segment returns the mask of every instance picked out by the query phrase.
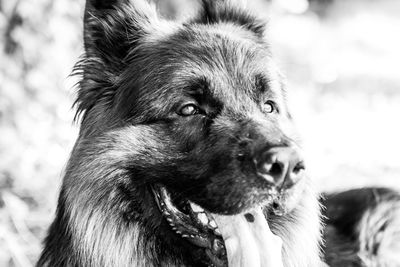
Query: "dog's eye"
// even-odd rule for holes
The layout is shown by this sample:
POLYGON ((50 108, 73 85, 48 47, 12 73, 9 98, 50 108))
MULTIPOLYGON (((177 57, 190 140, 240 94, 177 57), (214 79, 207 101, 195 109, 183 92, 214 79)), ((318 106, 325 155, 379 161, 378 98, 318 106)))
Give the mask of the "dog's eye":
POLYGON ((198 114, 199 110, 197 106, 193 104, 187 104, 180 108, 180 109, 178 113, 179 115, 184 116, 189 116, 198 114))
POLYGON ((265 102, 263 106, 263 111, 267 113, 272 113, 276 111, 277 111, 276 105, 273 101, 269 100, 265 102))

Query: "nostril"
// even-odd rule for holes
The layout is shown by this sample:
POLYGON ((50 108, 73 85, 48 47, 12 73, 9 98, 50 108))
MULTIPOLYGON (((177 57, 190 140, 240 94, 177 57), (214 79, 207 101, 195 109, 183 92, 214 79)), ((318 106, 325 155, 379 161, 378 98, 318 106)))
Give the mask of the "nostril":
POLYGON ((282 175, 283 171, 283 169, 284 169, 282 164, 278 162, 275 162, 271 165, 272 164, 268 164, 271 166, 269 170, 270 171, 268 171, 270 175, 274 177, 278 177, 282 175))
POLYGON ((289 171, 287 178, 286 177, 287 182, 286 183, 287 186, 292 186, 298 182, 299 181, 300 181, 303 176, 305 168, 304 162, 300 161, 294 167, 290 173, 289 171))
POLYGON ((298 174, 302 171, 306 169, 305 168, 304 162, 300 161, 301 162, 297 163, 295 167, 293 168, 292 173, 297 175, 298 174))
POLYGON ((285 167, 284 163, 277 161, 273 162, 267 162, 261 165, 258 169, 258 170, 261 175, 267 175, 262 177, 268 180, 272 183, 278 185, 282 182, 284 177, 285 167))

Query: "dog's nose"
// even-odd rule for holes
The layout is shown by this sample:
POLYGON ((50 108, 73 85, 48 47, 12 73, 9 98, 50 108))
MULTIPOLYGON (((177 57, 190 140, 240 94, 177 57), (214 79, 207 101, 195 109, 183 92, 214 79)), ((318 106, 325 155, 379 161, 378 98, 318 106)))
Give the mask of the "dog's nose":
POLYGON ((301 156, 297 150, 293 148, 289 147, 275 147, 269 149, 261 154, 260 158, 257 161, 256 166, 258 175, 265 179, 269 182, 277 186, 284 184, 289 187, 291 186, 300 180, 304 174, 303 170, 305 169, 304 162, 301 156))

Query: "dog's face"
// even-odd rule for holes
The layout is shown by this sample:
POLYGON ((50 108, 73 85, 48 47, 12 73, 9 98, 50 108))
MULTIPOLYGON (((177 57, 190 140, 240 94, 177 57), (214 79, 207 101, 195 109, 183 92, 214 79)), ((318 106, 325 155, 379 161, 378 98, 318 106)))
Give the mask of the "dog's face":
POLYGON ((275 146, 289 146, 292 142, 283 129, 283 124, 290 124, 286 109, 280 77, 273 65, 265 44, 259 42, 247 32, 231 25, 224 25, 220 29, 213 26, 194 25, 184 27, 171 35, 144 47, 148 51, 135 51, 146 55, 145 59, 133 60, 127 71, 132 74, 141 73, 136 79, 129 74, 124 79, 116 114, 123 114, 122 120, 130 121, 134 124, 153 124, 162 128, 164 138, 175 150, 178 156, 174 164, 176 168, 172 179, 160 178, 160 182, 211 211, 223 213, 236 213, 271 194, 271 182, 257 174, 257 162, 263 152, 275 146), (236 31, 235 35, 229 33, 228 30, 236 31), (145 65, 146 71, 140 70, 145 65))
POLYGON ((81 135, 98 135, 120 128, 142 125, 155 129, 162 143, 156 148, 171 156, 147 168, 140 166, 140 177, 133 175, 132 180, 138 179, 153 188, 162 212, 173 218, 173 225, 189 228, 185 213, 193 214, 193 210, 187 213, 188 204, 213 213, 235 214, 263 203, 276 213, 285 212, 295 205, 302 190, 304 165, 297 146, 285 100, 284 87, 281 76, 274 65, 264 38, 262 24, 229 1, 203 1, 203 9, 198 17, 184 24, 160 21, 155 13, 145 3, 137 4, 114 2, 90 1, 87 6, 85 33, 86 56, 81 66, 84 76, 78 98, 79 110, 84 113, 81 135))

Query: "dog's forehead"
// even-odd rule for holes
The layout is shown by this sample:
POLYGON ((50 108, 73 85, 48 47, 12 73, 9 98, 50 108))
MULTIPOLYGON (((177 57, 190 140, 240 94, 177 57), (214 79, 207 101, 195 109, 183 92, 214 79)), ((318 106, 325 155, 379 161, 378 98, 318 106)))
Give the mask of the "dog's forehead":
POLYGON ((187 59, 182 63, 187 63, 189 67, 201 67, 202 70, 206 69, 219 70, 224 71, 232 75, 236 73, 246 73, 258 71, 262 71, 268 61, 269 55, 268 46, 253 34, 248 31, 236 26, 228 24, 222 24, 218 26, 202 25, 193 26, 185 28, 175 34, 170 36, 169 40, 178 50, 181 57, 187 59))
MULTIPOLYGON (((170 56, 170 66, 173 66, 172 80, 179 84, 184 80, 188 81, 199 78, 204 78, 211 85, 209 88, 214 95, 234 93, 246 93, 251 94, 255 89, 257 77, 264 77, 267 81, 272 83, 279 80, 279 76, 269 52, 268 45, 252 33, 235 25, 226 24, 216 25, 192 25, 184 28, 162 41, 164 47, 168 48, 170 56)), ((280 86, 275 86, 268 89, 278 88, 280 86)), ((220 97, 227 98, 226 94, 220 97)))

